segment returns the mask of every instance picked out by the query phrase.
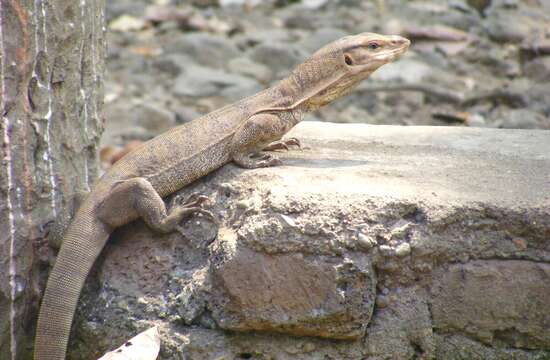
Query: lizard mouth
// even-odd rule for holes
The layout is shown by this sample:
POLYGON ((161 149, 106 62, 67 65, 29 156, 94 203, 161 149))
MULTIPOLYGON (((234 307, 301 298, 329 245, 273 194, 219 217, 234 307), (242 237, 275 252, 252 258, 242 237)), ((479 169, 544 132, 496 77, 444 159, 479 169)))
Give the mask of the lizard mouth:
POLYGON ((394 61, 398 59, 408 50, 409 46, 409 44, 408 44, 401 47, 384 53, 378 54, 372 57, 372 59, 377 60, 386 60, 389 62, 394 61))

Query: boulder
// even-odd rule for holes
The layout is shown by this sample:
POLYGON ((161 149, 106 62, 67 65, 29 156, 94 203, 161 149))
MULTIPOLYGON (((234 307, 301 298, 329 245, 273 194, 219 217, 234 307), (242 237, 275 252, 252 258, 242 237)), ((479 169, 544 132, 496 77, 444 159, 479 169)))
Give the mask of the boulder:
POLYGON ((160 359, 372 359, 545 358, 550 356, 549 320, 550 278, 550 133, 544 131, 446 127, 410 127, 302 122, 288 136, 301 138, 303 149, 280 153, 284 166, 244 171, 231 163, 167 199, 168 204, 195 192, 207 194, 219 224, 197 215, 183 222, 184 233, 157 235, 140 221, 116 230, 86 284, 77 314, 69 351, 69 359, 92 358, 157 324, 161 340, 160 359))

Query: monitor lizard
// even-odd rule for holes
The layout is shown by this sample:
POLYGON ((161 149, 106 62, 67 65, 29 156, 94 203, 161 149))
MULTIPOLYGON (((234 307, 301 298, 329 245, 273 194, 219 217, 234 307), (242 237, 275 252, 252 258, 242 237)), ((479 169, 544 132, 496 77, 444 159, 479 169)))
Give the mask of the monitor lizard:
POLYGON ((185 204, 175 204, 168 210, 162 199, 210 172, 230 162, 247 169, 280 165, 281 161, 271 153, 262 151, 288 147, 288 143, 298 144, 297 140, 281 141, 282 136, 301 120, 307 112, 314 110, 348 93, 359 83, 381 66, 397 59, 408 49, 411 41, 396 35, 387 36, 371 33, 362 33, 344 37, 325 46, 293 70, 289 76, 270 88, 170 130, 146 142, 115 163, 95 184, 92 191, 83 202, 65 233, 57 259, 49 276, 39 312, 34 351, 34 360, 54 360, 64 359, 74 313, 83 284, 92 266, 114 229, 139 218, 143 219, 152 229, 165 233, 177 230, 181 219, 197 212, 209 215, 201 206, 204 197, 196 196, 185 204))

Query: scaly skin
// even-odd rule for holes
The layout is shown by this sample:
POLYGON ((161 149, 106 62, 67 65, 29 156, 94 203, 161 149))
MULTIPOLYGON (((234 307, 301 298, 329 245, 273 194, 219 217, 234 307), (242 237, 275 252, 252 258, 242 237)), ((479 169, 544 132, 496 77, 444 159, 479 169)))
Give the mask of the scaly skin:
POLYGON ((410 42, 402 37, 365 33, 343 38, 325 46, 296 68, 288 77, 273 87, 171 130, 147 142, 121 159, 97 181, 92 191, 81 206, 66 233, 55 264, 48 280, 39 315, 35 345, 34 360, 55 360, 64 359, 72 321, 80 292, 91 267, 114 229, 141 217, 151 228, 163 232, 174 231, 183 218, 201 210, 199 201, 172 207, 168 212, 162 198, 231 161, 245 168, 253 168, 279 165, 280 161, 271 154, 265 153, 260 156, 250 157, 279 139, 304 117, 304 113, 318 108, 346 94, 379 67, 395 60, 408 49, 410 42))

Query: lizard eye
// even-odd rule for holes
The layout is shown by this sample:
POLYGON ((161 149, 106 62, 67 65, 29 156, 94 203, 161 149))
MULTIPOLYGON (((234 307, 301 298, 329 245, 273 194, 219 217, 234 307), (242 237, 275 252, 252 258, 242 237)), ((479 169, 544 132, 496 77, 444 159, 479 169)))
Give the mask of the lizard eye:
POLYGON ((344 60, 346 64, 346 65, 350 66, 353 65, 353 60, 349 54, 345 54, 344 56, 344 60))
POLYGON ((368 44, 367 47, 370 50, 375 50, 379 48, 380 46, 380 44, 376 42, 372 42, 368 44))

